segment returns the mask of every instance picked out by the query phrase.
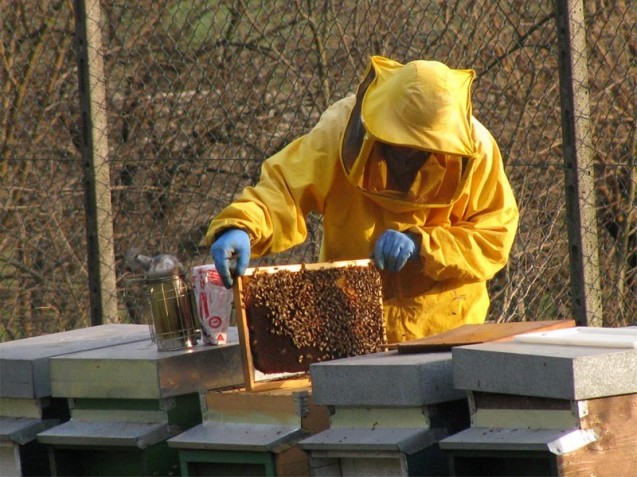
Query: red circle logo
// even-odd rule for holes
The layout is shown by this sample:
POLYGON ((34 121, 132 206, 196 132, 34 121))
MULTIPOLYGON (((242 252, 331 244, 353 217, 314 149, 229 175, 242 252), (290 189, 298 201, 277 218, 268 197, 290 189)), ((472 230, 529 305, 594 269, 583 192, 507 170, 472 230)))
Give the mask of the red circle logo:
POLYGON ((217 328, 221 326, 222 322, 221 318, 218 316, 212 316, 208 319, 208 323, 211 328, 217 328))

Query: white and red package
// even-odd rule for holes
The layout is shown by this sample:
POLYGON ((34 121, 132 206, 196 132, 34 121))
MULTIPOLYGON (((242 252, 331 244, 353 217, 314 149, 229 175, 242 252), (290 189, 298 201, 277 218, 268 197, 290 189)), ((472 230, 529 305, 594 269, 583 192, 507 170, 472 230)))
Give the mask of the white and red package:
POLYGON ((233 291, 225 288, 217 271, 213 264, 192 267, 192 280, 201 328, 202 340, 204 344, 220 345, 227 343, 227 336, 233 300, 233 291))

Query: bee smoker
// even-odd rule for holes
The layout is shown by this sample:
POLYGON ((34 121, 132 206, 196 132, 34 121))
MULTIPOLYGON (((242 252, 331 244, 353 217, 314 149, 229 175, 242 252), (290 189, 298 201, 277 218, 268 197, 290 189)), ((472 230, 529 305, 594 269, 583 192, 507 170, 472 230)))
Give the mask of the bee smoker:
POLYGON ((194 294, 191 286, 182 275, 175 275, 167 277, 150 279, 147 282, 152 322, 151 329, 151 336, 159 351, 177 350, 194 346, 197 342, 197 326, 198 320, 195 315, 194 294))
POLYGON ((191 285, 187 280, 181 263, 173 256, 161 254, 153 258, 138 254, 131 256, 127 255, 127 260, 133 270, 143 271, 145 276, 144 281, 151 319, 149 323, 151 336, 159 351, 172 351, 192 347, 197 343, 198 335, 198 319, 194 293, 191 285))

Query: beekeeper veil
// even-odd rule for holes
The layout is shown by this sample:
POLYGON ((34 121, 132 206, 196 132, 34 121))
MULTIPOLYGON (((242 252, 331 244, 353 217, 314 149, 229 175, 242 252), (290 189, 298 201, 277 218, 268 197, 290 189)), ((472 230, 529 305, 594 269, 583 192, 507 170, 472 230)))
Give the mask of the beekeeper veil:
POLYGON ((373 56, 356 93, 356 102, 342 138, 341 157, 344 170, 350 182, 372 198, 383 203, 403 202, 416 206, 444 206, 453 203, 460 195, 470 172, 476 151, 472 135, 471 117, 472 113, 470 91, 475 74, 474 70, 457 70, 435 61, 417 60, 404 65, 384 57, 373 56), (387 162, 383 156, 382 144, 421 150, 429 154, 416 174, 408 190, 395 190, 387 185, 387 162))

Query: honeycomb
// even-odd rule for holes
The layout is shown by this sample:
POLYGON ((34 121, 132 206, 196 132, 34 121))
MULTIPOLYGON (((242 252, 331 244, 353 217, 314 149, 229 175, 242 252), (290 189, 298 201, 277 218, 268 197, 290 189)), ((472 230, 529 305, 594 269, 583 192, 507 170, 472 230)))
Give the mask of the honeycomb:
POLYGON ((386 343, 383 319, 380 274, 374 266, 349 266, 311 269, 302 268, 298 271, 281 270, 274 272, 260 272, 257 268, 253 274, 242 278, 243 290, 242 303, 245 313, 254 368, 264 373, 307 372, 311 363, 381 351, 386 343))

